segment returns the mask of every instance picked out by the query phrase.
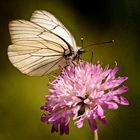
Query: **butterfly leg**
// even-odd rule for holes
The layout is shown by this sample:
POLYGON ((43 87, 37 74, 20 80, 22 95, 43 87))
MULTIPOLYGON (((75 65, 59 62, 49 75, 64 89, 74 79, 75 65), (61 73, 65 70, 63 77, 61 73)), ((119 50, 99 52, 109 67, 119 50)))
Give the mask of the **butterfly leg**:
POLYGON ((90 53, 92 53, 91 56, 91 63, 93 63, 93 51, 90 53))

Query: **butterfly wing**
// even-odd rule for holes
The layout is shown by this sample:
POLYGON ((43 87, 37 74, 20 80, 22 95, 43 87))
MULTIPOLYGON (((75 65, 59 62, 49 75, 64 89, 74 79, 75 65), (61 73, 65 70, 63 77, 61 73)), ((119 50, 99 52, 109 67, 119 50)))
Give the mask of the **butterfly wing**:
POLYGON ((47 30, 48 30, 57 35, 65 41, 70 45, 72 50, 75 52, 77 52, 78 49, 77 48, 76 43, 74 38, 71 34, 60 21, 55 18, 52 14, 46 11, 42 10, 37 10, 32 14, 31 21, 44 28, 47 30))
POLYGON ((13 44, 8 47, 8 54, 9 58, 13 65, 19 69, 22 73, 33 76, 41 76, 49 73, 54 70, 58 68, 58 64, 63 66, 66 64, 65 60, 64 55, 70 53, 70 43, 74 44, 75 42, 72 36, 71 41, 66 38, 70 39, 71 35, 68 38, 68 33, 69 33, 66 29, 54 16, 47 12, 44 13, 47 13, 44 18, 43 16, 41 20, 37 22, 38 17, 40 17, 40 12, 43 15, 43 11, 35 11, 31 19, 31 21, 19 20, 11 21, 9 25, 9 29, 11 37, 12 42, 13 44), (65 28, 63 29, 61 31, 61 28, 65 28), (57 27, 59 26, 59 30, 57 27), (57 28, 57 30, 53 30, 57 28), (65 34, 67 34, 67 38, 66 36, 65 34), (42 24, 45 23, 44 25, 42 24))

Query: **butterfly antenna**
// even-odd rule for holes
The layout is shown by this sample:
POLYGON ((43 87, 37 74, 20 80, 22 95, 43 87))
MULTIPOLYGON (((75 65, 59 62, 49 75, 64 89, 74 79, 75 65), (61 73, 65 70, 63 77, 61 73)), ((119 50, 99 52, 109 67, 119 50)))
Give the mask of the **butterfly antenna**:
POLYGON ((83 38, 81 38, 81 46, 83 49, 83 38))
POLYGON ((111 41, 108 41, 97 43, 92 44, 88 45, 87 45, 83 48, 88 48, 88 47, 96 45, 100 45, 107 44, 114 43, 114 40, 109 40, 111 41))

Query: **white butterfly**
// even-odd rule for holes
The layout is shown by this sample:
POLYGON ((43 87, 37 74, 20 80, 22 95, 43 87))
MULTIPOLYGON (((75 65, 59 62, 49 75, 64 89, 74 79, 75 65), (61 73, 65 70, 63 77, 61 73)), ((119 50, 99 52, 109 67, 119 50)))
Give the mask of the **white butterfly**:
POLYGON ((60 21, 56 19, 53 15, 46 11, 40 10, 38 10, 33 13, 31 18, 30 21, 23 20, 19 20, 11 21, 9 24, 9 29, 11 37, 12 42, 13 44, 8 47, 8 54, 9 58, 13 65, 17 68, 23 73, 32 76, 40 76, 45 75, 49 73, 58 68, 59 65, 64 66, 66 66, 68 60, 72 61, 76 59, 83 51, 83 49, 76 46, 76 43, 74 38, 71 34, 64 26, 60 21))

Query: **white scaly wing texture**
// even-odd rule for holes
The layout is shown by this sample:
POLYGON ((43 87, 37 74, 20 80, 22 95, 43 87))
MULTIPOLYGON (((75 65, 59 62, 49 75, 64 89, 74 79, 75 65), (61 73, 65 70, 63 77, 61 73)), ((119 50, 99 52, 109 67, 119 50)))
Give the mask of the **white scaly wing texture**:
POLYGON ((10 60, 14 66, 18 68, 21 72, 31 76, 40 76, 45 75, 49 73, 58 68, 59 65, 63 66, 67 65, 65 60, 64 55, 68 54, 72 51, 76 51, 71 46, 71 45, 75 45, 75 41, 74 39, 69 32, 54 16, 49 13, 45 11, 35 11, 32 16, 31 21, 19 20, 11 21, 9 24, 9 29, 11 37, 12 42, 13 44, 8 47, 8 55, 10 60))
POLYGON ((77 52, 78 48, 77 49, 76 43, 74 38, 71 34, 59 20, 55 18, 52 14, 46 11, 42 10, 37 10, 32 14, 31 21, 33 22, 48 30, 49 30, 57 35, 63 39, 72 47, 71 50, 72 48, 74 52, 77 52))

